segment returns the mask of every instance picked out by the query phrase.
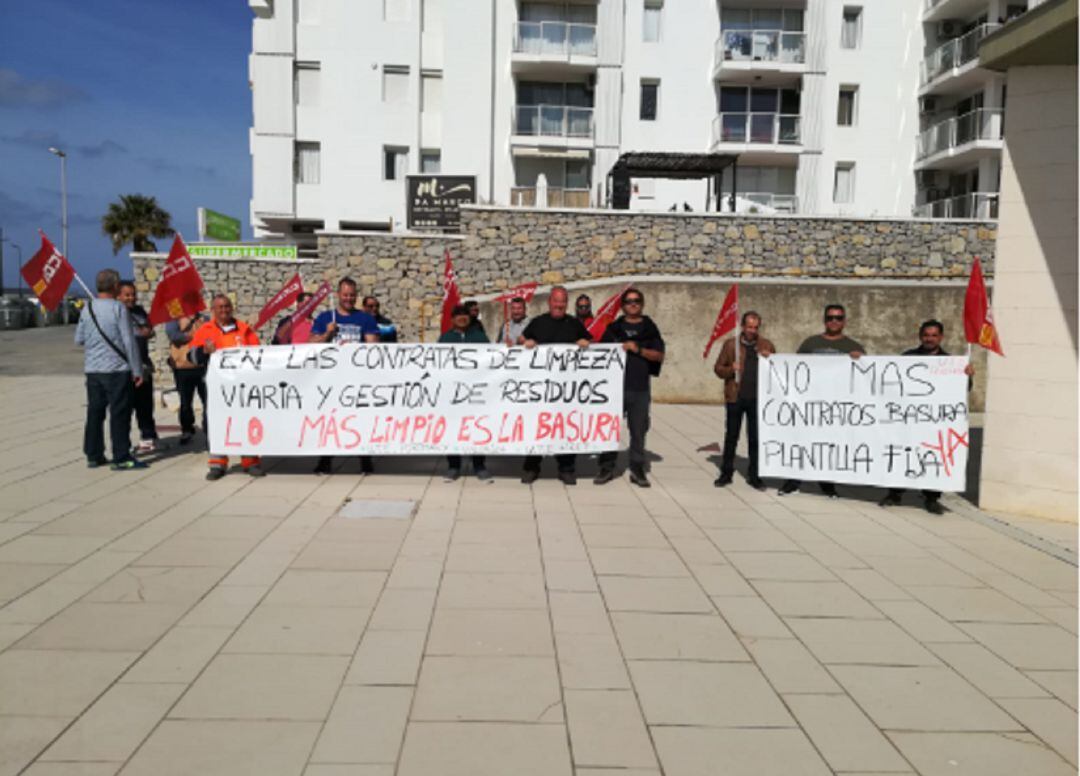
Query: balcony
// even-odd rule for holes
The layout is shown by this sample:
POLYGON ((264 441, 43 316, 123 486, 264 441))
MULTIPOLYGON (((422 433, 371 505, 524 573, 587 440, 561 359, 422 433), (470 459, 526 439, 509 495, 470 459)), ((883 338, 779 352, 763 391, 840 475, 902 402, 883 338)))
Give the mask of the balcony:
POLYGON ((512 187, 511 192, 510 204, 514 207, 527 207, 568 208, 583 209, 591 207, 590 199, 591 193, 589 189, 582 189, 551 187, 540 189, 536 187, 512 187), (546 203, 540 200, 544 200, 546 191, 546 203))
POLYGON ((541 66, 559 65, 595 68, 597 53, 597 28, 595 24, 574 23, 559 21, 515 22, 512 51, 512 62, 515 70, 543 69, 541 66))
POLYGON ((970 89, 984 78, 978 71, 978 48, 982 39, 1000 27, 1000 24, 983 24, 963 35, 947 42, 936 49, 924 59, 921 65, 920 96, 932 93, 943 94, 954 93, 970 89))
MULTIPOLYGON (((735 212, 741 213, 771 215, 776 214, 793 214, 798 212, 798 197, 793 194, 783 194, 768 192, 737 192, 735 196, 735 212)), ((731 194, 722 194, 722 209, 726 212, 731 211, 731 194)))
POLYGON ((998 216, 998 204, 999 194, 995 192, 974 192, 954 197, 941 199, 916 206, 913 210, 913 215, 918 218, 948 218, 986 220, 996 220, 998 216))
POLYGON ((594 110, 590 107, 580 107, 561 105, 540 104, 542 105, 518 105, 514 107, 512 143, 520 145, 552 145, 577 148, 591 148, 593 144, 594 128, 594 110))
POLYGON ((934 125, 920 133, 917 140, 916 169, 935 168, 945 169, 962 167, 978 161, 982 157, 999 153, 1002 146, 1003 128, 1003 111, 999 109, 977 109, 934 125))
POLYGON ((712 151, 737 152, 760 151, 792 154, 800 152, 800 130, 801 116, 792 114, 731 112, 720 114, 714 118, 712 128, 712 151))
POLYGON ((805 33, 796 31, 764 30, 734 30, 723 30, 715 45, 714 77, 725 80, 749 73, 759 74, 763 72, 801 74, 805 69, 805 33))
POLYGON ((987 0, 922 0, 922 23, 935 22, 953 19, 966 19, 974 16, 981 12, 985 12, 987 7, 987 0))

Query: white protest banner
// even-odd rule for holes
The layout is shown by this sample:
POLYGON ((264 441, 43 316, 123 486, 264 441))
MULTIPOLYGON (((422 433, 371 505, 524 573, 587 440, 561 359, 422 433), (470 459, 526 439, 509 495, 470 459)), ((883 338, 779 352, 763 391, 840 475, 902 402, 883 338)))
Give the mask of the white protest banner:
POLYGON ((808 355, 776 355, 758 362, 759 469, 762 476, 945 491, 963 491, 969 443, 966 357, 864 356, 857 360, 844 356, 808 355))
POLYGON ((290 346, 268 346, 218 351, 212 355, 208 371, 209 445, 214 454, 290 456, 324 454, 544 454, 617 450, 622 421, 622 396, 625 353, 618 345, 595 345, 584 349, 566 345, 539 346, 533 349, 482 344, 309 344, 290 346))

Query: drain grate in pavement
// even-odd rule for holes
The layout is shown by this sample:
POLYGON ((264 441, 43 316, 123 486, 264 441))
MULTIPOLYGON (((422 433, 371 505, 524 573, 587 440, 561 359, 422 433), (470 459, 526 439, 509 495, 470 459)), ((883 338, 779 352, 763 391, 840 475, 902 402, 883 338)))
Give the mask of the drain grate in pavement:
POLYGON ((340 517, 350 519, 410 519, 414 514, 417 502, 409 500, 370 500, 358 499, 346 501, 338 513, 340 517))

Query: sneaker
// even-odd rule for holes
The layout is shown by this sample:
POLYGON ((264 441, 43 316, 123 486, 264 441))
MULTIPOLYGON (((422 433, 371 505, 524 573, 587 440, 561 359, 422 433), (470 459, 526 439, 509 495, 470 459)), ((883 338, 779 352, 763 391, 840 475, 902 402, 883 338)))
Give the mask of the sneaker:
POLYGON ((576 474, 571 471, 563 471, 558 473, 558 478, 564 485, 573 486, 577 484, 576 474))
POLYGON ((109 460, 103 457, 96 459, 87 459, 87 468, 91 469, 95 469, 108 464, 109 460))
POLYGON ((459 479, 461 475, 460 469, 456 468, 451 468, 446 471, 443 478, 445 482, 453 482, 459 479))
POLYGON ((156 441, 152 439, 139 441, 140 442, 136 449, 136 453, 148 453, 156 451, 156 441))
POLYGON ((224 468, 219 466, 213 466, 207 472, 204 478, 208 481, 215 481, 224 477, 226 472, 224 468))
POLYGON ((478 481, 488 484, 494 484, 493 475, 485 468, 479 468, 475 470, 475 475, 478 481))
POLYGON ((145 469, 149 468, 149 464, 133 459, 128 459, 120 462, 114 462, 110 468, 114 471, 121 471, 145 469))
POLYGON ((190 444, 193 438, 193 433, 184 433, 180 435, 179 444, 182 446, 186 446, 190 444))
POLYGON ((797 492, 800 486, 798 482, 792 481, 787 481, 777 490, 777 495, 782 496, 788 495, 797 492))
POLYGON ((731 484, 733 480, 732 475, 728 474, 721 474, 714 482, 714 487, 724 487, 731 484))
POLYGON ((902 498, 900 494, 896 494, 889 492, 878 502, 878 506, 884 508, 901 505, 902 498))
POLYGON ((266 476, 266 473, 259 464, 255 464, 245 468, 245 472, 252 477, 259 478, 266 476))
POLYGON ((537 480, 540 474, 539 470, 524 470, 521 476, 521 483, 526 484, 531 484, 537 480))
POLYGON ((832 483, 822 482, 819 486, 822 493, 830 499, 840 499, 839 495, 834 484, 832 483))
POLYGON ((747 480, 747 484, 752 488, 758 491, 765 491, 766 487, 765 482, 760 478, 752 478, 747 480))
POLYGON ((633 484, 643 488, 650 488, 651 484, 643 470, 639 470, 631 469, 629 472, 629 481, 633 484))
POLYGON ((946 514, 946 510, 937 499, 925 499, 924 506, 926 511, 931 514, 940 516, 946 514))
POLYGON ((593 479, 593 483, 597 485, 602 485, 612 481, 615 475, 613 469, 601 469, 593 479))
POLYGON ((332 459, 328 456, 319 457, 319 459, 313 472, 317 475, 328 475, 332 473, 332 459))
POLYGON ((372 474, 374 470, 373 465, 373 459, 369 456, 361 456, 360 461, 361 473, 366 475, 368 474, 372 474))

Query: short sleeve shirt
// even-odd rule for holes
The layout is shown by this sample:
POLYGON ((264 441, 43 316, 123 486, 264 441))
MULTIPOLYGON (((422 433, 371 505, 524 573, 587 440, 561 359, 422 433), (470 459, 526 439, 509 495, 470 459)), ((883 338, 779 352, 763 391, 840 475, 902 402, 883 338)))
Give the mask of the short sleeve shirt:
POLYGON ((331 323, 336 323, 337 329, 333 341, 340 344, 349 343, 361 343, 365 341, 365 335, 370 334, 379 335, 379 328, 373 316, 365 312, 357 310, 345 315, 337 311, 324 311, 316 318, 311 330, 312 335, 324 335, 331 323))

